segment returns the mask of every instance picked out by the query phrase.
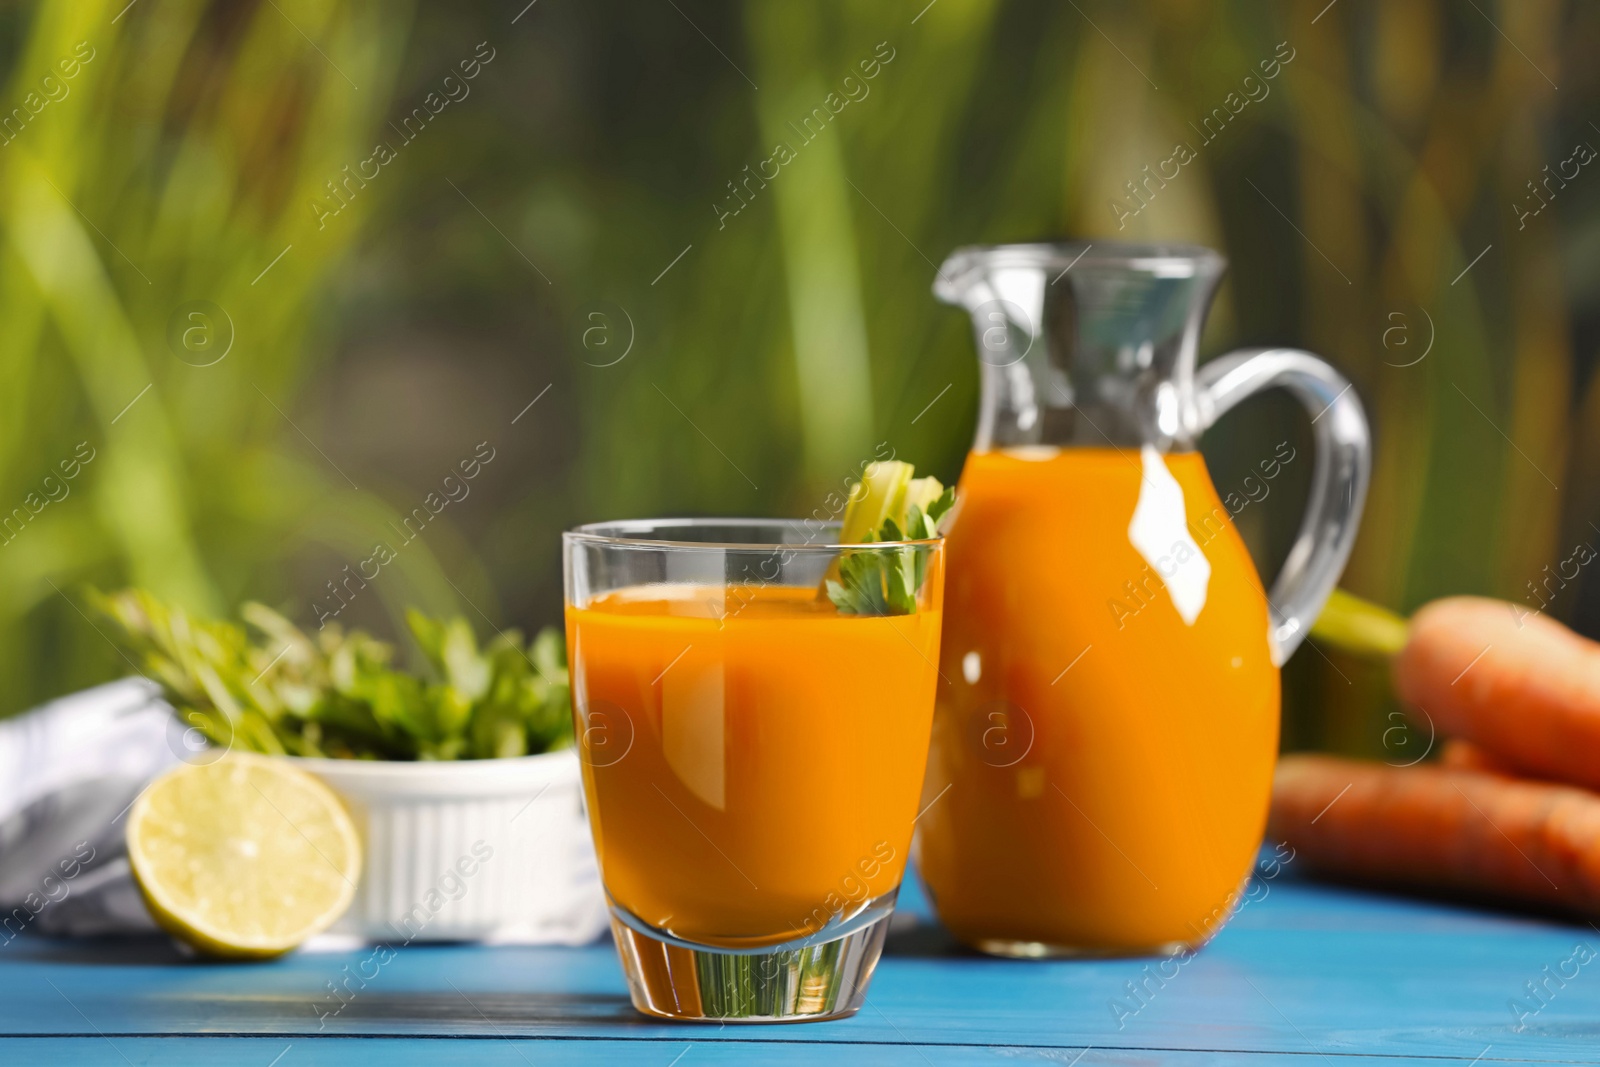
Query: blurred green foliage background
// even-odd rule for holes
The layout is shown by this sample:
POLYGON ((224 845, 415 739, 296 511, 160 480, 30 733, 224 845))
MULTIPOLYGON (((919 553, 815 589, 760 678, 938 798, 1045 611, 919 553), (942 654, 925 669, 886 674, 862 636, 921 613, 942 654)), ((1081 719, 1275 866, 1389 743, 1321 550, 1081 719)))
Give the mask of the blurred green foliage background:
MULTIPOLYGON (((560 615, 559 530, 583 520, 676 513, 806 513, 881 442, 946 480, 956 477, 973 428, 978 372, 965 319, 928 295, 936 264, 957 244, 1065 237, 1203 241, 1227 252, 1233 267, 1207 332, 1206 355, 1244 344, 1295 344, 1326 355, 1357 383, 1378 439, 1374 486, 1346 587, 1403 611, 1452 591, 1501 594, 1600 632, 1600 598, 1589 575, 1529 592, 1600 529, 1600 391, 1591 372, 1600 316, 1600 174, 1531 189, 1584 142, 1600 146, 1600 8, 1551 0, 1000 2, 689 2, 410 5, 369 0, 56 0, 0 10, 0 304, 0 509, 14 517, 0 550, 0 713, 116 675, 127 668, 81 608, 83 586, 137 583, 203 612, 258 598, 309 626, 323 613, 391 635, 406 605, 529 630, 560 615), (812 108, 875 57, 879 72, 773 180, 732 190, 812 108), (1182 141, 1199 156, 1133 216, 1125 185, 1182 141), (1207 144, 1197 127, 1285 48, 1294 58, 1207 144), (416 534, 364 586, 345 579, 403 532, 416 534), (486 447, 493 456, 470 481, 443 481, 486 447)), ((1287 745, 1381 752, 1391 720, 1383 672, 1309 646, 1287 672, 1287 745)), ((1283 438, 1307 444, 1302 415, 1273 398, 1228 418, 1204 444, 1225 493, 1283 438)), ((1275 568, 1297 523, 1307 464, 1240 518, 1265 572, 1275 568)))

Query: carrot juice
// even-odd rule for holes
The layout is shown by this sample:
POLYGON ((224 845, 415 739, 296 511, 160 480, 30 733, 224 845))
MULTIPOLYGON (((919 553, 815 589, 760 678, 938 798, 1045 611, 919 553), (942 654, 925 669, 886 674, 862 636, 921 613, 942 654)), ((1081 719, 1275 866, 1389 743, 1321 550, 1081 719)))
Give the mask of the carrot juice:
POLYGON ((947 540, 949 574, 939 689, 924 797, 933 803, 920 822, 919 864, 942 920, 958 938, 989 951, 1014 955, 1129 953, 1203 942, 1217 929, 1251 868, 1264 829, 1278 738, 1279 686, 1268 643, 1268 606, 1250 557, 1218 498, 1200 454, 1084 448, 1023 448, 974 452, 959 484, 960 511, 947 540))
POLYGON ((567 634, 589 812, 604 883, 613 902, 653 928, 697 944, 744 947, 778 944, 816 933, 829 921, 899 887, 918 804, 932 714, 941 618, 935 581, 931 607, 894 617, 843 615, 813 587, 771 586, 753 588, 660 584, 621 588, 567 608, 567 634))

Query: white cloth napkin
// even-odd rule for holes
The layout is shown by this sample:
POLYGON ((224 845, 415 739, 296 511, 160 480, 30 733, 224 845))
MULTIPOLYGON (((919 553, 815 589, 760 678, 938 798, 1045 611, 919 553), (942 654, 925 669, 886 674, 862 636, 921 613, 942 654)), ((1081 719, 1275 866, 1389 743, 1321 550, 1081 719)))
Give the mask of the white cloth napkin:
POLYGON ((18 717, 0 721, 0 944, 25 931, 76 936, 149 932, 155 930, 128 872, 123 821, 131 804, 148 781, 179 760, 185 741, 183 729, 152 683, 133 677, 56 700, 18 717))

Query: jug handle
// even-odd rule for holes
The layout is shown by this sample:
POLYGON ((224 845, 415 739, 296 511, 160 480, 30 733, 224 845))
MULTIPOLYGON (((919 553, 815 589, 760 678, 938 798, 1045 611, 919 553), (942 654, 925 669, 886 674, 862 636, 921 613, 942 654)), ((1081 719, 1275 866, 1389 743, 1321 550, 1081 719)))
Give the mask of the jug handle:
POLYGON ((1195 372, 1195 433, 1202 433, 1241 401, 1267 388, 1282 387, 1295 396, 1310 413, 1314 442, 1314 465, 1307 509, 1292 548, 1269 594, 1269 647, 1275 664, 1281 666, 1304 638, 1337 583, 1353 546, 1370 478, 1371 442, 1367 419, 1350 382, 1319 357, 1296 349, 1269 348, 1237 351, 1207 362, 1195 372))

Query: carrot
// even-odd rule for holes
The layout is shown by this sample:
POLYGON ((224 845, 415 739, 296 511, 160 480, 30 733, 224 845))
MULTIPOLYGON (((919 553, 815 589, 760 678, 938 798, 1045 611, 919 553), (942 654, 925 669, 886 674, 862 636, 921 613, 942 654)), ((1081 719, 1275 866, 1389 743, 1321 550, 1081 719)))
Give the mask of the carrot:
POLYGON ((1406 625, 1397 617, 1339 590, 1312 631, 1351 651, 1392 655, 1396 694, 1420 716, 1425 715, 1440 733, 1471 742, 1505 772, 1577 784, 1600 791, 1600 646, 1546 617, 1507 602, 1475 597, 1444 598, 1424 606, 1406 625))
POLYGON ((1287 842, 1311 869, 1352 879, 1511 901, 1600 916, 1600 797, 1578 788, 1427 765, 1398 769, 1377 763, 1314 755, 1284 756, 1276 773, 1267 837, 1287 842))
POLYGON ((1439 765, 1454 770, 1475 771, 1506 776, 1514 776, 1514 772, 1496 760, 1481 748, 1470 742, 1457 739, 1446 740, 1440 751, 1439 765))
POLYGON ((1442 733, 1473 742, 1498 763, 1514 772, 1600 789, 1600 647, 1547 617, 1524 612, 1520 618, 1506 602, 1466 597, 1440 600, 1424 607, 1412 619, 1407 643, 1394 662, 1395 690, 1403 701, 1429 714, 1442 733))

